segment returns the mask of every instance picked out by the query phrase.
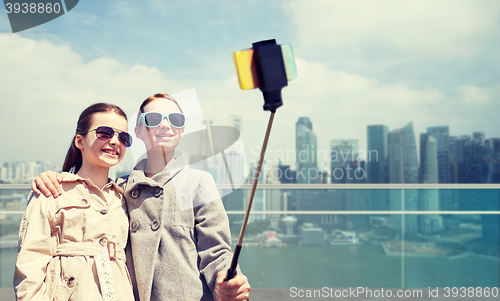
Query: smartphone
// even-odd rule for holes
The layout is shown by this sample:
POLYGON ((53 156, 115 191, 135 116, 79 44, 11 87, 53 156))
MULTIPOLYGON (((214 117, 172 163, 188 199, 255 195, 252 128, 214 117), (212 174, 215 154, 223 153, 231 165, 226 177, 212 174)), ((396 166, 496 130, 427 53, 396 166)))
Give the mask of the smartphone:
MULTIPOLYGON (((233 58, 238 77, 239 84, 241 89, 245 90, 254 89, 259 87, 259 81, 257 73, 253 55, 254 53, 254 49, 244 49, 246 50, 237 51, 233 53, 233 58)), ((293 52, 291 45, 287 44, 280 45, 286 73, 287 79, 289 81, 295 79, 297 76, 297 72, 293 52)))

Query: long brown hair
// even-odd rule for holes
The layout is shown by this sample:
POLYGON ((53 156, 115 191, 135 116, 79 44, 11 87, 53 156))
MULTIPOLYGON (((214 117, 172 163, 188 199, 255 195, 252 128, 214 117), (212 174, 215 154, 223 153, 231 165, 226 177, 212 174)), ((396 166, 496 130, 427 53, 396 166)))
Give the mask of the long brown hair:
POLYGON ((76 147, 75 142, 76 135, 78 134, 83 136, 90 130, 89 128, 94 114, 99 113, 109 112, 113 112, 123 117, 127 120, 127 116, 122 109, 115 105, 104 103, 97 103, 90 106, 83 111, 78 119, 76 131, 65 159, 62 170, 64 172, 69 172, 73 167, 75 175, 82 166, 83 161, 82 154, 80 149, 76 147))

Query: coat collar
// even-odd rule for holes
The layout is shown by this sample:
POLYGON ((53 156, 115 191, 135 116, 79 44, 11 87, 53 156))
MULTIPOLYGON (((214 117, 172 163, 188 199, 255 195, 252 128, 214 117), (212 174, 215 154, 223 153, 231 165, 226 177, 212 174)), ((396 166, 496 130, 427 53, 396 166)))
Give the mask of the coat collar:
POLYGON ((184 168, 186 164, 181 157, 175 156, 167 165, 161 172, 156 174, 152 178, 145 176, 145 170, 147 159, 141 160, 135 167, 130 176, 132 186, 135 186, 139 184, 153 186, 163 187, 167 183, 184 168))
POLYGON ((100 190, 104 190, 106 188, 110 188, 112 187, 117 191, 122 194, 124 194, 124 193, 123 189, 116 184, 113 179, 109 178, 108 179, 108 183, 101 189, 94 184, 89 178, 83 178, 75 174, 64 172, 63 174, 65 175, 62 181, 60 182, 81 182, 86 184, 86 185, 94 187, 100 190))

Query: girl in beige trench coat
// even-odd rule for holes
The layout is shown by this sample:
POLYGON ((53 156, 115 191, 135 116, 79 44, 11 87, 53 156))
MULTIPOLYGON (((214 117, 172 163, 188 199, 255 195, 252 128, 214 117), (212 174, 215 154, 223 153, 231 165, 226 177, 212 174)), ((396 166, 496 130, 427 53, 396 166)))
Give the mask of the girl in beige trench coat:
POLYGON ((14 280, 17 300, 134 300, 131 281, 125 262, 125 249, 128 236, 128 220, 123 191, 108 176, 109 168, 121 161, 125 154, 126 147, 130 146, 132 137, 127 133, 127 116, 118 106, 101 103, 90 106, 82 112, 78 121, 76 133, 63 165, 63 171, 74 170, 75 174, 67 174, 61 184, 64 194, 56 199, 31 193, 26 212, 21 223, 19 239, 19 249, 14 280))

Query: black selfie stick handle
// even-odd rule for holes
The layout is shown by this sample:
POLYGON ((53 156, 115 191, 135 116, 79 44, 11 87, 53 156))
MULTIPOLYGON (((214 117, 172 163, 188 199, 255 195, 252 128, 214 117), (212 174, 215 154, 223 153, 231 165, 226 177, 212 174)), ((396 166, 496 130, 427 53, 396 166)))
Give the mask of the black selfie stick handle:
POLYGON ((225 281, 227 281, 233 278, 237 275, 237 270, 236 270, 240 253, 241 249, 241 246, 237 245, 236 244, 235 252, 234 252, 230 268, 228 269, 227 274, 225 281))

